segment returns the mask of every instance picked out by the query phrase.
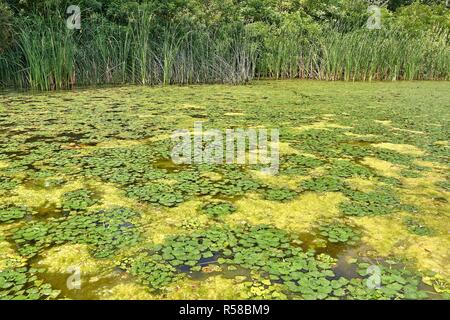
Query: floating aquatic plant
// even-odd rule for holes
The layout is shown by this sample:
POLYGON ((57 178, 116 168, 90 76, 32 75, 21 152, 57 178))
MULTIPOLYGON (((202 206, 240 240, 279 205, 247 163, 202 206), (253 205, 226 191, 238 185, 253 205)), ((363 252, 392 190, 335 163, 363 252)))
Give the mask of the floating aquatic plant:
POLYGON ((0 300, 27 300, 50 299, 55 299, 60 295, 60 291, 54 290, 50 284, 45 283, 41 280, 39 280, 38 275, 44 270, 38 269, 28 269, 25 267, 20 268, 0 270, 0 300))
POLYGON ((148 184, 141 186, 133 186, 128 188, 127 195, 131 197, 136 198, 142 201, 158 204, 169 207, 177 206, 185 200, 181 192, 174 190, 171 186, 160 184, 153 183, 155 184, 148 184))
POLYGON ((268 188, 264 193, 264 197, 266 200, 277 201, 282 201, 280 202, 292 200, 297 194, 296 192, 287 188, 268 188))
POLYGON ((399 210, 401 204, 395 196, 386 192, 370 192, 366 193, 358 191, 350 191, 352 192, 347 192, 347 194, 351 200, 341 204, 341 208, 344 214, 352 216, 371 216, 382 215, 387 214, 399 210))
POLYGON ((129 220, 138 215, 138 213, 128 209, 122 208, 117 208, 106 211, 102 210, 92 214, 84 215, 75 215, 64 218, 55 219, 47 222, 33 222, 14 231, 13 237, 14 241, 19 245, 19 251, 23 256, 31 257, 35 255, 45 248, 52 244, 74 243, 87 244, 92 246, 92 252, 95 257, 103 258, 111 255, 119 249, 133 245, 139 242, 139 235, 134 226, 129 220))
POLYGON ((231 203, 223 201, 214 201, 216 202, 211 202, 207 203, 202 206, 202 211, 203 211, 211 217, 214 218, 219 218, 226 215, 231 214, 237 210, 235 206, 231 203))
POLYGON ((338 223, 329 223, 331 224, 326 224, 319 226, 320 235, 324 236, 329 242, 334 243, 346 243, 350 245, 354 245, 359 241, 360 237, 360 232, 351 227, 344 224, 338 223))
POLYGON ((429 227, 428 227, 422 223, 418 220, 411 217, 407 217, 404 219, 404 223, 409 232, 410 232, 416 235, 423 236, 428 236, 433 235, 434 231, 429 227))
POLYGON ((332 176, 322 176, 320 177, 316 177, 312 179, 308 180, 302 182, 300 186, 305 190, 319 192, 337 192, 342 191, 346 189, 346 185, 344 181, 340 178, 332 176))
POLYGON ((80 189, 78 190, 68 192, 63 195, 62 204, 62 210, 70 212, 75 212, 84 211, 95 204, 100 203, 93 192, 89 190, 85 189, 80 189))
POLYGON ((7 223, 24 218, 27 214, 30 214, 30 212, 27 208, 23 207, 9 206, 0 206, 0 223, 7 223))

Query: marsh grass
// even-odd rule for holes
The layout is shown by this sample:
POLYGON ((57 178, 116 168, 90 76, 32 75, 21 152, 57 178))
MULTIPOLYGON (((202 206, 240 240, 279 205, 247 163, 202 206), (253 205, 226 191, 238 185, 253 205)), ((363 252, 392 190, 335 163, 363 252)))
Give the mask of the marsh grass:
POLYGON ((126 25, 113 28, 104 22, 88 21, 82 32, 69 30, 59 21, 24 21, 15 33, 15 46, 0 55, 0 85, 43 90, 67 88, 77 85, 132 83, 146 85, 163 84, 224 83, 242 83, 255 78, 285 79, 290 78, 356 81, 387 80, 449 80, 450 53, 447 33, 439 30, 413 36, 398 30, 385 29, 377 30, 360 29, 344 33, 336 29, 315 37, 288 31, 265 34, 263 39, 254 37, 245 28, 237 27, 231 30, 206 30, 202 29, 182 30, 178 25, 165 25, 156 35, 153 29, 151 13, 141 12, 126 25))
POLYGON ((296 41, 283 36, 270 42, 271 46, 264 51, 259 70, 262 76, 277 78, 293 78, 331 80, 361 81, 380 80, 439 80, 448 79, 449 69, 449 45, 444 34, 424 33, 419 37, 406 34, 399 31, 385 30, 357 30, 349 33, 331 32, 318 41, 305 41, 299 46, 296 41))

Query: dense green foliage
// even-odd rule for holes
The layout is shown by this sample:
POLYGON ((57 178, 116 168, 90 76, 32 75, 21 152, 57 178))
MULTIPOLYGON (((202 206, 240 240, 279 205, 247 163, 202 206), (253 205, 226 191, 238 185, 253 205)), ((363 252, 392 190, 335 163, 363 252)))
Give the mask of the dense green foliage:
POLYGON ((79 84, 107 84, 128 83, 151 84, 223 82, 230 83, 244 82, 257 77, 322 79, 335 80, 449 79, 449 52, 448 37, 450 18, 448 10, 443 3, 430 2, 392 1, 387 8, 382 9, 382 29, 370 30, 366 28, 368 2, 364 0, 330 0, 322 1, 302 0, 280 1, 274 0, 212 1, 187 0, 155 1, 110 1, 90 0, 76 1, 81 9, 81 30, 66 29, 66 9, 73 1, 59 0, 33 1, 1 0, 0 5, 0 83, 4 85, 47 89, 64 88, 79 84))

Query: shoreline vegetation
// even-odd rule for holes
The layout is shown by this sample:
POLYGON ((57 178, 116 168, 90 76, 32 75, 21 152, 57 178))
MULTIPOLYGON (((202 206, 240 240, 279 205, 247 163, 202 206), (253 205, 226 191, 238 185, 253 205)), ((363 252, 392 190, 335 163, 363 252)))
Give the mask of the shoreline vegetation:
POLYGON ((47 90, 65 89, 77 86, 138 84, 149 85, 220 83, 239 84, 258 79, 308 79, 334 81, 448 80, 450 61, 449 31, 450 15, 445 5, 416 2, 395 8, 381 7, 381 28, 370 30, 366 27, 368 17, 366 1, 324 1, 320 4, 313 4, 309 1, 290 1, 283 6, 276 1, 261 0, 254 3, 245 0, 242 4, 210 2, 208 7, 197 0, 158 4, 152 1, 132 2, 80 1, 81 15, 81 30, 66 28, 66 1, 45 1, 41 4, 27 5, 29 1, 0 1, 2 44, 0 48, 0 88, 47 90))

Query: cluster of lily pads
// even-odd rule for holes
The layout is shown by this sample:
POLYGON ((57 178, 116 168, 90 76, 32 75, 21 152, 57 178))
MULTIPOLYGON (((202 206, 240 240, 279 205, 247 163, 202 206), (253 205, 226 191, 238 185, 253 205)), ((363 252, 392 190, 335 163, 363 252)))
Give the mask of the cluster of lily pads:
MULTIPOLYGON (((378 290, 367 285, 367 269, 363 263, 358 264, 361 277, 352 278, 338 277, 334 271, 336 260, 325 254, 318 255, 312 251, 303 251, 299 245, 302 241, 287 232, 266 225, 256 226, 247 225, 233 228, 221 227, 213 227, 190 234, 170 237, 161 245, 152 245, 145 248, 137 256, 125 259, 120 263, 121 267, 129 272, 153 290, 158 290, 194 272, 199 272, 206 263, 222 266, 219 270, 242 268, 250 270, 252 275, 248 281, 249 297, 254 296, 264 297, 264 289, 273 288, 269 292, 271 297, 295 297, 305 299, 340 299, 353 298, 357 299, 374 298, 380 299, 419 298, 426 297, 426 293, 419 288, 420 278, 417 274, 394 266, 386 268, 377 263, 377 267, 383 270, 381 276, 383 289, 378 290)), ((346 238, 355 239, 355 232, 346 238)), ((332 229, 329 234, 335 236, 332 229)))
POLYGON ((39 273, 43 273, 43 269, 29 269, 25 267, 20 268, 0 270, 0 300, 27 300, 50 299, 55 299, 60 295, 60 291, 53 289, 51 285, 44 282, 38 278, 39 273))
POLYGON ((77 213, 75 212, 86 211, 90 207, 98 203, 99 201, 93 191, 86 189, 81 189, 68 192, 63 195, 62 203, 62 207, 63 211, 68 212, 77 213))
POLYGON ((287 188, 272 188, 274 187, 267 189, 264 194, 264 198, 267 200, 274 201, 281 201, 279 202, 288 201, 294 199, 298 194, 294 191, 287 188))
POLYGON ((320 177, 315 177, 311 179, 303 181, 301 184, 301 188, 306 191, 323 192, 340 192, 345 190, 346 186, 345 181, 337 177, 331 176, 318 176, 320 177))
POLYGON ((134 217, 138 216, 138 213, 126 208, 116 208, 105 211, 103 210, 88 214, 73 215, 66 218, 61 218, 44 221, 33 221, 28 224, 17 229, 13 233, 13 239, 18 246, 19 253, 26 257, 32 257, 38 254, 44 249, 52 245, 59 245, 67 243, 89 244, 92 248, 93 257, 102 258, 110 256, 120 249, 137 244, 139 240, 139 235, 134 225, 129 221, 134 217))
POLYGON ((16 180, 7 176, 1 176, 0 174, 0 189, 2 193, 5 191, 13 190, 17 185, 18 187, 19 182, 16 180))
POLYGON ((132 186, 127 189, 127 195, 130 197, 135 198, 141 201, 158 204, 169 207, 175 206, 183 202, 184 200, 183 194, 171 186, 160 183, 147 183, 149 184, 132 186))
POLYGON ((404 223, 408 231, 413 234, 421 236, 430 236, 434 234, 434 230, 431 228, 427 226, 422 222, 419 220, 412 217, 408 217, 404 218, 404 223))
POLYGON ((330 223, 324 224, 319 226, 319 231, 321 236, 325 237, 329 242, 334 243, 345 243, 349 245, 355 245, 360 239, 360 232, 354 228, 344 224, 340 223, 330 223))
POLYGON ((160 205, 170 207, 176 206, 185 201, 195 196, 203 196, 207 195, 214 196, 226 196, 230 197, 243 195, 247 192, 264 188, 266 186, 249 177, 246 173, 242 172, 238 166, 230 165, 223 168, 211 168, 207 166, 200 166, 193 170, 189 170, 178 172, 167 173, 163 176, 147 176, 147 178, 159 178, 158 181, 150 181, 144 184, 135 184, 130 186, 126 189, 128 196, 146 202, 160 205), (218 172, 214 172, 222 177, 218 180, 212 179, 206 175, 202 175, 202 172, 208 172, 215 169, 218 172), (176 183, 169 183, 172 181, 176 181, 176 183))
POLYGON ((25 207, 9 206, 0 206, 0 223, 7 223, 22 219, 23 218, 27 215, 31 213, 29 209, 25 207))
POLYGON ((314 169, 324 165, 324 161, 320 160, 320 159, 309 156, 297 155, 287 155, 280 158, 280 174, 287 175, 306 175, 310 173, 314 169))
POLYGON ((345 215, 354 216, 374 216, 387 214, 401 209, 402 205, 398 199, 391 193, 381 191, 365 192, 355 191, 351 191, 346 194, 350 200, 345 202, 341 204, 341 209, 345 215))
POLYGON ((209 202, 203 205, 201 209, 204 212, 209 216, 216 219, 231 214, 237 210, 237 209, 232 203, 224 201, 216 201, 212 202, 209 202))

